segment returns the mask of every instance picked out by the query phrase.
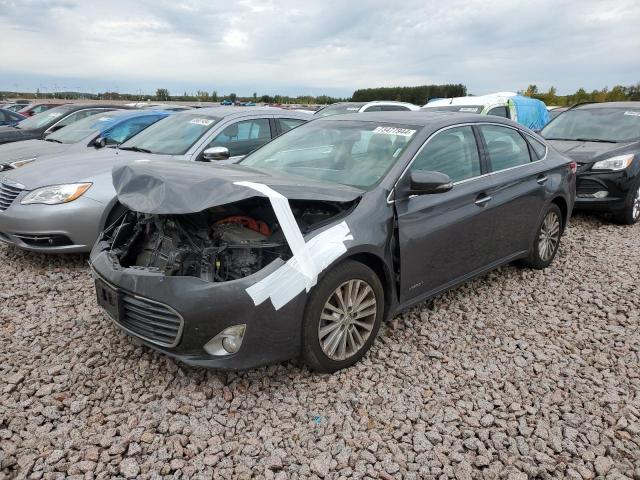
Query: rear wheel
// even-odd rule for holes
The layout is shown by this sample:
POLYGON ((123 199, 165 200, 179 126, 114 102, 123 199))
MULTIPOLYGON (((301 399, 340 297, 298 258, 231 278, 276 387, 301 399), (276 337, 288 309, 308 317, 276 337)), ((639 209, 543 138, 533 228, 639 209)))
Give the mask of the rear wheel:
POLYGON ((625 203, 624 210, 617 215, 617 219, 619 223, 627 225, 632 225, 636 223, 640 220, 640 181, 638 181, 629 193, 625 203))
POLYGON ((532 250, 529 256, 524 261, 525 265, 529 266, 536 269, 543 269, 549 266, 553 261, 556 255, 559 245, 562 232, 562 213, 557 205, 551 204, 545 214, 540 225, 539 225, 532 250))
POLYGON ((351 366, 363 357, 371 346, 379 330, 384 310, 384 296, 381 283, 375 272, 364 264, 351 260, 347 260, 337 266, 323 277, 311 292, 305 313, 303 328, 303 360, 313 370, 329 373, 351 366))

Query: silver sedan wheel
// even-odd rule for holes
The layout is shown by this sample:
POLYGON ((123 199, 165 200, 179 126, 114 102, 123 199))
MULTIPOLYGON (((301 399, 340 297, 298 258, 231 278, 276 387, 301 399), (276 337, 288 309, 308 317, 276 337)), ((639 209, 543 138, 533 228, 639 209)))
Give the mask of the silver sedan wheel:
POLYGON ((362 349, 370 336, 375 324, 377 309, 377 301, 374 291, 368 283, 362 280, 357 279, 345 282, 335 289, 325 304, 320 318, 318 335, 321 347, 325 355, 331 359, 341 361, 352 357, 362 349))
POLYGON ((545 217, 542 224, 538 240, 538 250, 540 258, 544 262, 549 261, 552 257, 558 244, 560 237, 560 219, 556 212, 550 210, 545 217))
POLYGON ((640 186, 636 192, 635 197, 633 202, 632 217, 634 221, 637 221, 640 217, 640 186))

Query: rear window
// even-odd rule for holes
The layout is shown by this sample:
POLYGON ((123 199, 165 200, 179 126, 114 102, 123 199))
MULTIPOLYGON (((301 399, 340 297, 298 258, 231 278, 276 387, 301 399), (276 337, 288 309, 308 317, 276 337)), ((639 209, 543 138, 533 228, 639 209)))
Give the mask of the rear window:
POLYGON ((538 159, 542 159, 546 154, 547 149, 546 145, 530 136, 527 136, 527 139, 532 147, 534 151, 536 156, 538 159))

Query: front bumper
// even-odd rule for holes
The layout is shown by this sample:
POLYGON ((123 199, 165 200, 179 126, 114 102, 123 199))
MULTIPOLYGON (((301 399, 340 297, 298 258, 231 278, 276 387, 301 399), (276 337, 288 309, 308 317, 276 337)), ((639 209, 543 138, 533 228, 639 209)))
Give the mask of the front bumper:
POLYGON ((602 172, 589 170, 578 174, 577 183, 575 208, 585 210, 608 211, 619 211, 625 207, 625 202, 629 192, 633 186, 636 178, 635 173, 627 170, 611 172, 602 172), (599 192, 606 192, 606 196, 599 198, 593 195, 599 192))
POLYGON ((70 203, 58 205, 45 205, 41 204, 23 205, 19 202, 29 192, 25 191, 17 197, 7 209, 0 212, 0 241, 10 244, 25 250, 49 253, 63 253, 86 252, 90 251, 100 231, 100 226, 105 210, 105 205, 88 197, 83 196, 70 203))
POLYGON ((283 262, 276 261, 254 275, 238 280, 221 283, 212 283, 193 277, 169 277, 162 274, 138 269, 121 267, 98 243, 91 254, 91 266, 95 277, 123 292, 167 306, 182 318, 182 328, 174 347, 159 345, 148 338, 134 333, 115 320, 117 326, 149 347, 190 365, 202 366, 224 370, 241 370, 292 359, 300 356, 302 319, 306 300, 304 291, 277 311, 268 300, 257 306, 246 292, 247 288, 276 270, 283 262), (241 323, 246 324, 246 331, 238 353, 222 356, 209 355, 202 347, 225 328, 241 323))

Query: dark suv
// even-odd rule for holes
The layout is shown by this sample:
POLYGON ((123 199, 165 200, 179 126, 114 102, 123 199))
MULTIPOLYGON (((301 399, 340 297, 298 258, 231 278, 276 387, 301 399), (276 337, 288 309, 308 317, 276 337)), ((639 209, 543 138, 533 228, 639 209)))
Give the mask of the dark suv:
POLYGON ((550 122, 541 133, 556 149, 578 162, 578 170, 576 208, 612 212, 622 224, 633 224, 640 220, 640 101, 580 104, 569 109, 550 122))

